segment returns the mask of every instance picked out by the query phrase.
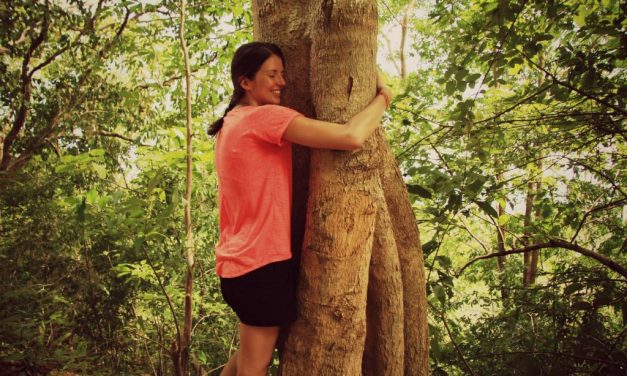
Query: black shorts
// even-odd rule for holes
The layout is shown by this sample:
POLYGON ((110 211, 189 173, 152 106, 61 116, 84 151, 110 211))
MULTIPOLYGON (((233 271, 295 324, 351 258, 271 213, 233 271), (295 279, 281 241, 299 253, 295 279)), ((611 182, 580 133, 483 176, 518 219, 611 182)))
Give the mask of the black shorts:
POLYGON ((293 259, 271 263, 238 277, 230 278, 220 278, 222 294, 226 303, 234 310, 241 322, 248 325, 265 327, 276 326, 282 326, 292 323, 296 317, 296 270, 293 259))

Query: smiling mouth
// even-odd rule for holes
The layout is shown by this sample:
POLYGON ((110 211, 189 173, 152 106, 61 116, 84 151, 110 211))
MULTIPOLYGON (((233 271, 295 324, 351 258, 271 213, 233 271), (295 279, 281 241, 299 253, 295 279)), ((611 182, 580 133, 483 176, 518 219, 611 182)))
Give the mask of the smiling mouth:
POLYGON ((272 90, 272 94, 273 93, 277 95, 280 95, 281 91, 280 93, 280 90, 272 90))

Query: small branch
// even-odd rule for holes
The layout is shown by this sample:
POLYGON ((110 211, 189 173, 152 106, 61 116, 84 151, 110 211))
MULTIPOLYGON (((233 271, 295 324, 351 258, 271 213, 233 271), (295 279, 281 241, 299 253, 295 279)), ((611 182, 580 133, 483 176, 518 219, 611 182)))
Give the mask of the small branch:
POLYGON ((137 144, 141 146, 149 146, 151 145, 144 144, 136 140, 124 135, 118 133, 105 131, 97 131, 96 134, 100 136, 107 137, 118 138, 131 143, 137 144))
POLYGON ((162 344, 152 339, 137 332, 133 332, 133 334, 137 336, 146 341, 147 341, 151 342, 164 350, 169 353, 170 351, 170 349, 169 349, 162 344))
POLYGON ((11 158, 11 148, 19 133, 25 123, 30 110, 31 92, 31 87, 32 81, 31 77, 28 73, 29 65, 33 54, 45 40, 47 36, 49 25, 49 2, 46 0, 46 7, 43 22, 40 33, 32 42, 26 54, 23 59, 21 69, 22 91, 21 105, 16 115, 12 126, 3 141, 2 154, 0 161, 0 171, 7 171, 11 158))
POLYGON ((487 247, 484 242, 483 242, 475 235, 474 234, 460 216, 458 219, 461 222, 463 226, 462 228, 478 243, 479 243, 486 253, 489 253, 489 251, 487 247))
POLYGON ((447 323, 447 319, 444 313, 436 308, 432 303, 428 303, 431 308, 439 315, 451 341, 458 355, 472 376, 476 376, 474 372, 466 360, 454 339, 452 334, 447 323))
POLYGON ((549 239, 548 242, 531 245, 523 248, 507 250, 508 251, 493 253, 477 257, 469 261, 461 268, 457 274, 458 278, 466 268, 476 262, 482 260, 506 255, 530 252, 541 249, 552 248, 560 248, 570 250, 594 259, 605 266, 621 275, 627 280, 627 269, 611 259, 596 252, 566 241, 558 239, 549 239))
POLYGON ((620 362, 614 362, 592 357, 581 356, 577 355, 564 353, 554 352, 548 352, 526 351, 513 351, 509 352, 495 353, 484 354, 474 357, 477 358, 493 358, 496 356, 524 355, 546 355, 554 357, 556 356, 569 357, 575 359, 585 360, 598 362, 609 365, 618 366, 623 366, 624 364, 620 362))
POLYGON ((425 140, 438 133, 439 133, 444 130, 446 131, 444 135, 445 137, 448 133, 452 132, 453 128, 449 128, 439 127, 430 133, 419 140, 415 142, 396 156, 397 161, 400 157, 401 157, 407 154, 422 143, 425 140))
POLYGON ((27 74, 31 77, 39 70, 48 65, 71 47, 75 45, 85 33, 89 30, 93 30, 93 25, 95 20, 99 15, 102 10, 102 5, 105 0, 100 0, 98 3, 97 8, 92 18, 90 18, 83 28, 75 38, 72 43, 67 43, 67 45, 62 48, 58 50, 50 56, 44 61, 35 67, 27 74))
POLYGON ((605 179, 614 188, 624 196, 622 197, 627 197, 627 195, 616 183, 611 176, 607 175, 606 172, 596 169, 592 167, 578 159, 572 158, 567 156, 563 156, 562 158, 574 163, 588 170, 593 172, 599 176, 605 179))
POLYGON ((613 208, 627 203, 627 199, 623 198, 623 199, 607 203, 607 204, 597 206, 591 209, 585 213, 575 233, 569 242, 573 243, 578 235, 584 224, 588 216, 593 213, 599 211, 613 208))
POLYGON ((546 85, 534 93, 523 99, 506 109, 496 114, 489 118, 474 122, 473 124, 479 124, 492 121, 513 110, 525 103, 538 96, 547 90, 552 86, 550 85, 546 85))
MULTIPOLYGON (((177 338, 180 338, 180 331, 178 322, 175 310, 173 306, 172 301, 163 284, 145 248, 146 247, 141 247, 144 252, 146 260, 154 274, 163 293, 165 297, 173 317, 177 334, 177 338)), ((170 350, 166 348, 167 352, 170 353, 170 350)))
POLYGON ((513 49, 516 51, 535 67, 551 78, 554 82, 571 90, 579 94, 584 97, 594 101, 602 105, 613 109, 624 116, 627 115, 627 111, 602 99, 581 90, 567 82, 562 81, 543 67, 536 63, 528 56, 523 52, 516 48, 513 49))
POLYGON ((498 56, 498 53, 502 50, 505 40, 509 35, 513 29, 519 17, 522 13, 527 4, 528 0, 524 0, 519 11, 506 32, 499 41, 498 45, 496 49, 493 54, 494 55, 489 64, 484 75, 483 75, 480 83, 477 87, 477 92, 475 93, 474 100, 476 100, 480 92, 486 77, 492 68, 498 56))
MULTIPOLYGON (((150 86, 159 85, 163 86, 168 85, 177 81, 185 76, 181 73, 180 75, 176 75, 168 78, 163 81, 159 84, 160 83, 147 83, 137 86, 133 89, 146 89, 150 87, 150 86)), ((208 60, 199 64, 195 67, 191 69, 190 73, 195 73, 205 66, 206 66, 215 61, 218 55, 217 53, 214 53, 212 57, 208 60)))

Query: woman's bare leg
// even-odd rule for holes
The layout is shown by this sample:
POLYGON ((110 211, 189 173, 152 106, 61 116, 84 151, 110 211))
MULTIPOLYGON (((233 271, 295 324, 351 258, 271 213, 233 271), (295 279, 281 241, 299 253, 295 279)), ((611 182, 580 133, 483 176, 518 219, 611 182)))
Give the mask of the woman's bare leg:
POLYGON ((237 358, 237 350, 229 359, 227 363, 222 370, 220 374, 220 376, 236 376, 237 374, 237 364, 236 366, 237 358))
POLYGON ((235 356, 236 372, 237 376, 267 376, 268 370, 276 343, 278 336, 280 327, 257 327, 244 324, 240 324, 240 347, 235 356))

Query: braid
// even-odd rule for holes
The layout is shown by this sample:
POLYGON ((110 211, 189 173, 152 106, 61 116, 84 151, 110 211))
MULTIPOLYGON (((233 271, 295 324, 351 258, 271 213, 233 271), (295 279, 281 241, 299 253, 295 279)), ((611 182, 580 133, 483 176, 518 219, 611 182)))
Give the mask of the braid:
POLYGON ((212 124, 210 126, 207 132, 210 136, 214 136, 220 131, 223 125, 224 121, 224 117, 238 104, 241 99, 242 94, 242 90, 235 90, 230 102, 225 111, 223 116, 217 120, 212 124))

